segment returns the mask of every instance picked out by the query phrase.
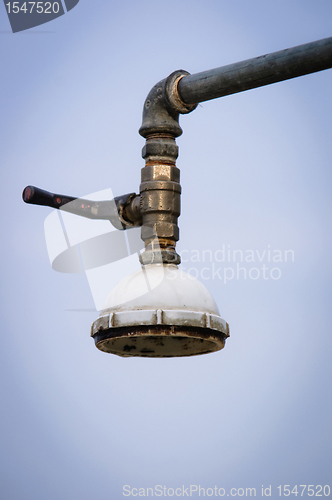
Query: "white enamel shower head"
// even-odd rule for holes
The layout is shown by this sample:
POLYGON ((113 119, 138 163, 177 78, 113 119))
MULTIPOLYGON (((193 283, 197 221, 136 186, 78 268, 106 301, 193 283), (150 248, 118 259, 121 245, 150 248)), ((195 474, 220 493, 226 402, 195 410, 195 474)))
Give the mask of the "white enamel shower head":
POLYGON ((92 325, 91 334, 100 350, 126 357, 167 357, 188 356, 212 352, 222 349, 229 334, 228 324, 220 317, 217 305, 204 285, 194 278, 173 265, 152 264, 145 266, 139 271, 123 279, 111 292, 99 317, 92 325))

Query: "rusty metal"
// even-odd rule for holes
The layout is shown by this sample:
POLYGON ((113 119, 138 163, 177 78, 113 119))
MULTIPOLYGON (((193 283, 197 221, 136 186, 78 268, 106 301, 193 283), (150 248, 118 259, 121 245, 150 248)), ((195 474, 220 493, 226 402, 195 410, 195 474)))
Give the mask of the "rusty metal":
MULTIPOLYGON (((175 141, 175 136, 171 133, 172 127, 167 132, 158 133, 154 131, 146 136, 146 143, 142 151, 142 156, 145 160, 145 166, 141 171, 140 195, 141 199, 140 212, 142 219, 141 235, 146 247, 145 251, 140 257, 141 264, 146 264, 158 262, 180 264, 180 257, 175 250, 176 243, 179 239, 179 230, 177 222, 180 212, 180 197, 181 191, 179 170, 175 164, 178 154, 178 148, 175 141), (153 242, 156 237, 159 241, 159 248, 153 248, 153 242)), ((166 113, 162 112, 163 119, 166 113)))
MULTIPOLYGON (((175 164, 178 154, 178 148, 175 141, 176 137, 182 134, 182 130, 178 122, 179 112, 175 103, 179 98, 176 90, 179 79, 189 73, 185 71, 179 71, 159 82, 151 89, 144 103, 142 125, 139 132, 146 139, 146 143, 142 150, 142 156, 145 160, 145 166, 141 172, 141 184, 140 188, 142 225, 141 236, 147 249, 140 257, 141 264, 147 264, 161 261, 165 264, 169 263, 180 264, 180 258, 175 249, 175 245, 179 238, 179 231, 177 220, 180 214, 180 198, 181 188, 179 182, 179 171, 175 164), (162 248, 154 249, 152 242, 157 237, 162 248), (169 94, 170 83, 172 87, 169 99, 164 97, 169 94)), ((195 106, 190 106, 190 110, 194 110, 195 106)))
POLYGON ((153 242, 157 236, 159 245, 163 250, 157 249, 157 254, 162 256, 162 262, 180 264, 180 257, 175 251, 175 245, 179 238, 179 230, 177 222, 180 212, 180 201, 181 187, 179 181, 179 169, 174 165, 158 163, 160 164, 148 165, 142 169, 142 181, 140 187, 141 204, 140 211, 142 219, 142 223, 141 236, 146 246, 145 252, 140 256, 141 262, 145 264, 155 262, 156 257, 154 249, 152 248, 153 242))
POLYGON ((173 72, 171 75, 169 75, 165 81, 164 88, 164 95, 166 100, 171 108, 182 114, 186 114, 191 112, 197 107, 196 103, 192 104, 188 104, 182 100, 182 98, 179 92, 179 86, 180 80, 191 74, 183 70, 173 72))
POLYGON ((215 352, 224 348, 226 339, 229 335, 222 332, 214 331, 207 328, 203 328, 180 326, 168 326, 149 326, 125 327, 116 329, 100 330, 93 336, 97 348, 102 351, 118 355, 122 357, 150 357, 161 358, 190 356, 215 352))
MULTIPOLYGON (((216 314, 215 306, 210 302, 210 312, 199 311, 193 308, 193 303, 183 310, 171 308, 153 309, 142 309, 139 304, 132 304, 126 307, 122 306, 121 310, 111 307, 102 312, 100 317, 92 324, 91 333, 96 345, 100 350, 126 357, 130 356, 149 357, 163 357, 188 356, 217 351, 223 348, 226 340, 229 336, 229 325, 216 314)), ((171 306, 172 297, 167 297, 168 306, 171 306)), ((199 299, 207 298, 206 291, 199 299)), ((151 299, 153 304, 152 294, 145 304, 151 299)), ((183 281, 184 275, 178 276, 183 281)), ((121 286, 117 293, 121 293, 121 286)), ((189 287, 193 284, 188 282, 189 287)))
POLYGON ((141 262, 145 264, 155 262, 156 257, 154 250, 151 246, 152 241, 157 237, 160 241, 163 248, 162 259, 164 263, 167 257, 167 262, 180 263, 180 258, 175 252, 175 244, 179 237, 179 229, 177 224, 177 220, 180 214, 180 199, 181 187, 179 182, 180 178, 180 173, 178 168, 174 164, 168 163, 153 163, 149 157, 148 164, 141 170, 141 178, 140 191, 141 201, 140 212, 142 219, 142 225, 141 236, 146 245, 146 251, 141 256, 141 262))
POLYGON ((120 221, 124 229, 128 229, 134 227, 140 227, 142 224, 142 220, 140 212, 140 196, 133 193, 128 194, 119 197, 115 197, 114 200, 117 210, 120 221))
POLYGON ((146 165, 153 164, 155 161, 167 163, 174 164, 178 156, 178 146, 177 146, 173 135, 169 134, 161 133, 154 134, 150 134, 146 139, 146 143, 142 150, 142 157, 146 160, 146 165))

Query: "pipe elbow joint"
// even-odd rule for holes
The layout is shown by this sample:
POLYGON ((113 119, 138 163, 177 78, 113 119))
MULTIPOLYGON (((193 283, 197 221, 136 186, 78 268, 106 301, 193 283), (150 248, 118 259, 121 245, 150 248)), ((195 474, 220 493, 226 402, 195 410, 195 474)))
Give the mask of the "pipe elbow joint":
POLYGON ((176 138, 182 134, 182 130, 179 124, 179 114, 183 114, 191 112, 196 108, 197 104, 189 105, 182 100, 178 90, 178 84, 181 79, 190 74, 182 69, 174 72, 166 78, 157 83, 150 91, 144 103, 142 124, 139 130, 140 135, 146 138, 153 134, 169 134, 176 138))

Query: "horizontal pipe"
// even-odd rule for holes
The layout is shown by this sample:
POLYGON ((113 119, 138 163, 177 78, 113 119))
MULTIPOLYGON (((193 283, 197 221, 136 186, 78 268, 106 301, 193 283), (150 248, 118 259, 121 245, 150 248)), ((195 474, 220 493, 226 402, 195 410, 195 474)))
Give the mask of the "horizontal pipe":
POLYGON ((324 39, 287 49, 203 72, 185 76, 179 81, 178 88, 181 99, 187 104, 193 104, 240 92, 323 70, 327 69, 332 67, 332 37, 324 39))

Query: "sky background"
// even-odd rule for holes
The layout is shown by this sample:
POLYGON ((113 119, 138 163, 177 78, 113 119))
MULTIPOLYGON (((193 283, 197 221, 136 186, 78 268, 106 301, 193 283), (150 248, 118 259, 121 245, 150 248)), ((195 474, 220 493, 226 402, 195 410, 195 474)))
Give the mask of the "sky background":
MULTIPOLYGON (((125 1, 81 0, 73 10, 50 23, 12 35, 4 5, 0 4, 1 124, 0 148, 2 197, 1 294, 2 343, 0 369, 1 405, 1 497, 11 500, 123 499, 123 486, 138 487, 197 485, 204 487, 243 488, 272 486, 272 498, 278 498, 278 485, 332 485, 331 442, 331 253, 332 179, 331 160, 332 70, 203 103, 193 113, 179 118, 184 134, 177 140, 183 193, 179 249, 185 258, 181 268, 199 277, 216 300, 222 317, 229 322, 231 335, 224 350, 204 356, 173 359, 124 359, 97 351, 90 336, 90 324, 97 316, 85 274, 61 274, 52 270, 45 245, 44 221, 52 209, 23 204, 20 193, 27 184, 74 197, 110 188, 115 196, 139 190, 143 138, 138 135, 144 99, 154 84, 178 68, 194 73, 331 36, 332 3, 327 0, 256 1, 168 0, 125 1), (263 264, 280 269, 280 279, 222 279, 211 271, 216 268, 236 268, 237 262, 217 262, 216 257, 223 248, 258 251, 293 250, 294 261, 263 264), (203 262, 203 250, 209 250, 213 260, 203 262)), ((248 270, 262 266, 257 257, 255 262, 239 263, 248 270)))

